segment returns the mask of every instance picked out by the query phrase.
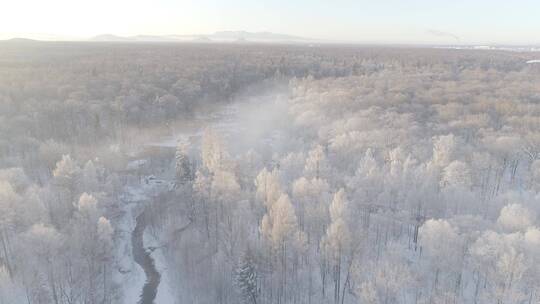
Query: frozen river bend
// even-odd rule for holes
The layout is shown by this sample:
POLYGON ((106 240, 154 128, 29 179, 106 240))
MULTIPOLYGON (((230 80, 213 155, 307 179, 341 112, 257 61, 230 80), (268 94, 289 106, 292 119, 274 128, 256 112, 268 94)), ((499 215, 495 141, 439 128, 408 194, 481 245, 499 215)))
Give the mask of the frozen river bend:
MULTIPOLYGON (((130 241, 131 260, 138 270, 133 271, 136 283, 127 286, 130 296, 126 298, 126 303, 150 304, 174 301, 174 291, 170 288, 169 275, 165 264, 162 250, 166 247, 167 239, 157 234, 149 232, 151 223, 150 216, 154 207, 161 202, 159 197, 167 196, 174 188, 174 177, 169 172, 171 168, 163 167, 139 176, 136 182, 126 189, 130 210, 128 214, 130 225, 126 228, 130 233, 130 241)), ((267 120, 275 118, 267 110, 276 106, 276 100, 282 100, 283 96, 273 92, 265 96, 227 105, 203 115, 198 115, 180 127, 171 128, 171 133, 148 140, 138 147, 146 147, 141 150, 136 149, 132 155, 132 160, 128 165, 128 170, 138 170, 152 161, 144 153, 145 148, 175 149, 179 142, 186 144, 194 151, 199 151, 203 129, 210 128, 226 138, 235 139, 237 144, 254 144, 254 140, 265 138, 264 144, 268 144, 275 132, 274 128, 271 133, 266 129, 260 128, 256 129, 252 127, 255 123, 260 124, 261 117, 267 120), (254 118, 253 113, 258 114, 254 118)), ((175 231, 178 235, 192 225, 190 220, 186 225, 175 231)), ((268 125, 275 125, 271 121, 266 121, 268 125)))
POLYGON ((154 260, 151 256, 150 252, 145 249, 143 240, 144 232, 146 227, 145 214, 146 208, 136 219, 136 226, 132 233, 132 252, 134 260, 143 269, 146 276, 146 282, 143 288, 139 304, 153 304, 156 297, 159 284, 160 284, 161 276, 155 266, 154 260))

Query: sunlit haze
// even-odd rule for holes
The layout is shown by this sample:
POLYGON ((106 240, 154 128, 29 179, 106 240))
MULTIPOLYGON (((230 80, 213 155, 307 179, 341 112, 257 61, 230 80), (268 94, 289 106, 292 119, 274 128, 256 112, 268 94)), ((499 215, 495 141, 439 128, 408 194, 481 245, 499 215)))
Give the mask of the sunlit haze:
POLYGON ((540 304, 540 0, 279 0, 275 1, 221 0, 0 0, 0 131, 0 304, 526 304, 540 304))
POLYGON ((360 0, 269 1, 225 0, 214 1, 132 0, 107 1, 55 0, 48 1, 28 0, 12 1, 4 0, 0 5, 0 39, 20 37, 49 40, 79 40, 102 34, 110 34, 127 36, 136 35, 207 34, 224 30, 265 31, 338 42, 389 43, 430 43, 453 44, 489 43, 498 44, 540 44, 540 2, 533 0, 506 1, 502 0, 452 1, 413 0, 409 1, 391 0, 372 1, 360 0))

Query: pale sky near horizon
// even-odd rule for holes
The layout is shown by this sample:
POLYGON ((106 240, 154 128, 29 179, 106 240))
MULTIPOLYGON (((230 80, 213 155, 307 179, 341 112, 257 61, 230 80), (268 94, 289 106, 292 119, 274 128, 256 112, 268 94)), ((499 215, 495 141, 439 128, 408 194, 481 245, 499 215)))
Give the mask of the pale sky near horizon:
POLYGON ((23 37, 39 39, 82 39, 101 34, 129 35, 206 34, 224 30, 267 31, 311 38, 340 41, 379 43, 463 43, 540 44, 540 0, 377 0, 281 0, 267 1, 233 0, 201 0, 195 1, 173 0, 0 0, 0 39, 23 37))

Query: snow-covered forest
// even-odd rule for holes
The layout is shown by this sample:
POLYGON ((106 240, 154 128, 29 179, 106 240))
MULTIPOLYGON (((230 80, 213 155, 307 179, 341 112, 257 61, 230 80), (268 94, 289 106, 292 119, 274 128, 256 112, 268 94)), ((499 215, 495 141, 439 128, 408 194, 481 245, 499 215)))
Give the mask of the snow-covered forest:
POLYGON ((41 42, 12 41, 0 43, 0 304, 101 304, 146 303, 169 304, 206 303, 233 304, 471 303, 540 304, 540 66, 534 62, 540 54, 485 50, 298 45, 41 42))

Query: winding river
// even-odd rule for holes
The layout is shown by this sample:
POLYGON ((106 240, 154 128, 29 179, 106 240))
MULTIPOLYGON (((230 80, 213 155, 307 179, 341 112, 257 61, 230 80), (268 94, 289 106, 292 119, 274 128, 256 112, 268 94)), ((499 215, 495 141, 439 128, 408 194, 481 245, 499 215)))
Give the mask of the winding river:
MULTIPOLYGON (((173 137, 163 138, 159 141, 145 144, 149 146, 166 147, 175 148, 179 141, 190 142, 193 137, 200 137, 205 126, 218 131, 225 140, 229 137, 237 139, 249 137, 266 139, 265 144, 275 135, 275 125, 281 125, 272 120, 283 119, 281 105, 275 100, 283 100, 282 89, 278 86, 265 89, 262 94, 245 98, 240 98, 243 102, 232 103, 193 122, 195 126, 175 133, 173 137), (251 128, 255 120, 258 125, 273 126, 264 132, 262 128, 251 128), (264 123, 259 122, 263 119, 264 123)), ((145 249, 143 239, 144 231, 147 225, 145 216, 151 203, 136 218, 136 224, 131 236, 133 260, 145 271, 146 281, 137 304, 154 304, 161 278, 150 252, 145 249)), ((191 223, 191 219, 186 225, 175 232, 176 236, 188 228, 191 223)))
POLYGON ((132 251, 135 262, 141 266, 145 273, 146 277, 146 282, 143 288, 138 304, 153 304, 157 294, 157 292, 161 277, 155 266, 154 261, 150 253, 144 247, 143 235, 147 224, 145 218, 146 208, 136 219, 136 226, 132 233, 132 251))

